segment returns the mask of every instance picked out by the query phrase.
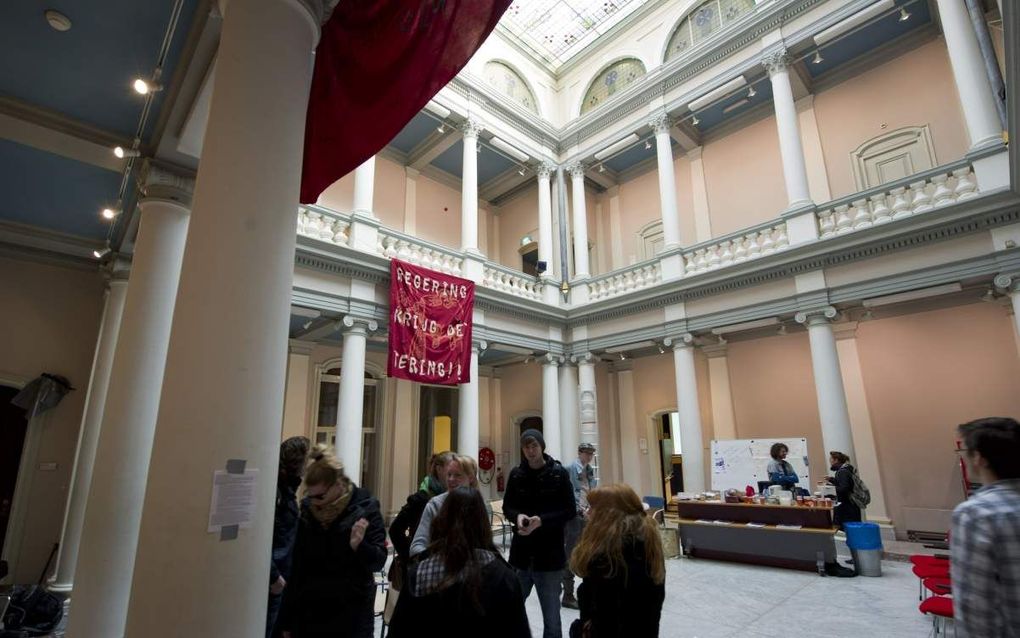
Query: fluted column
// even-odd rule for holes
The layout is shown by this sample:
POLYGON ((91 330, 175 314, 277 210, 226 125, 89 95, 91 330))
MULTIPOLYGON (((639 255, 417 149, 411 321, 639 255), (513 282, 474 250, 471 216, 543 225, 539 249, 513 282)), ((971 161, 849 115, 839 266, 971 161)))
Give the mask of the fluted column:
POLYGON ((373 199, 374 195, 375 169, 375 156, 372 156, 356 168, 354 179, 353 212, 360 215, 374 217, 373 199))
MULTIPOLYGON (((68 638, 175 638, 181 636, 261 636, 265 631, 269 562, 284 395, 303 140, 313 56, 324 11, 319 0, 249 0, 219 3, 223 14, 212 99, 173 322, 130 599, 127 631, 73 634, 68 638), (254 473, 252 519, 236 535, 208 532, 213 474, 226 469, 229 460, 233 472, 242 463, 254 473)), ((130 570, 102 583, 104 597, 112 581, 125 578, 130 570)))
POLYGON ((1002 139, 1002 129, 995 103, 995 97, 985 69, 978 39, 971 23, 966 3, 961 0, 937 0, 937 4, 954 78, 957 88, 971 144, 971 150, 1000 143, 1002 139))
POLYGON ((680 227, 673 159, 669 129, 670 125, 669 118, 665 112, 661 112, 653 117, 648 123, 655 133, 661 215, 665 250, 680 246, 680 227))
POLYGON ((685 334, 675 338, 668 338, 663 342, 668 346, 673 346, 678 413, 683 463, 684 492, 700 492, 705 490, 705 457, 694 355, 694 337, 690 334, 685 334))
POLYGON ((767 55, 761 60, 770 75, 773 92, 773 99, 789 209, 800 208, 812 204, 810 195, 805 162, 797 115, 789 73, 790 59, 785 48, 767 55))
POLYGON ((74 574, 74 607, 70 614, 68 628, 69 638, 124 635, 141 521, 173 316, 189 222, 192 182, 155 169, 149 169, 143 198, 139 202, 140 220, 128 286, 96 451, 74 574))
POLYGON ((1011 300, 1013 311, 1013 317, 1014 325, 1018 337, 1020 337, 1020 274, 1001 274, 994 278, 994 284, 998 287, 1005 290, 1011 300))
POLYGON ((546 450, 553 458, 561 459, 561 439, 558 373, 559 356, 548 354, 540 359, 542 366, 542 399, 543 437, 546 443, 546 450))
POLYGON ((458 391, 458 423, 457 452, 477 458, 479 449, 479 432, 480 428, 479 407, 479 390, 478 363, 479 353, 487 347, 487 343, 483 341, 473 341, 471 346, 470 365, 470 380, 460 385, 458 391))
POLYGON ((574 279, 587 279, 590 275, 588 247, 587 216, 586 210, 584 181, 585 169, 582 164, 575 164, 569 167, 572 183, 572 221, 574 256, 574 279))
POLYGON ((561 436, 561 449, 566 461, 572 460, 576 452, 579 443, 578 410, 578 369, 572 360, 564 360, 559 369, 560 414, 561 436))
POLYGON ((369 331, 375 331, 378 327, 377 323, 373 320, 347 315, 342 319, 343 331, 341 373, 339 397, 336 450, 338 457, 344 464, 345 472, 351 479, 360 484, 361 478, 362 438, 364 391, 364 382, 367 335, 369 331))
POLYGON ((66 506, 55 572, 49 585, 50 591, 68 593, 73 589, 75 572, 88 494, 92 479, 96 454, 115 351, 128 285, 126 273, 115 271, 108 280, 103 314, 101 322, 79 435, 69 494, 66 506))
POLYGON ((815 310, 798 312, 795 317, 796 321, 807 326, 809 337, 815 386, 823 440, 826 451, 840 451, 855 459, 852 433, 847 402, 833 328, 830 322, 838 315, 835 308, 829 306, 815 310))
POLYGON ((550 184, 550 177, 555 168, 548 163, 544 163, 537 168, 538 188, 538 226, 539 230, 538 259, 546 263, 546 271, 540 276, 544 279, 553 279, 553 225, 550 184))
POLYGON ((477 171, 477 139, 479 134, 483 129, 481 123, 470 118, 463 125, 462 197, 461 204, 462 209, 461 222, 461 251, 478 254, 478 194, 477 171))

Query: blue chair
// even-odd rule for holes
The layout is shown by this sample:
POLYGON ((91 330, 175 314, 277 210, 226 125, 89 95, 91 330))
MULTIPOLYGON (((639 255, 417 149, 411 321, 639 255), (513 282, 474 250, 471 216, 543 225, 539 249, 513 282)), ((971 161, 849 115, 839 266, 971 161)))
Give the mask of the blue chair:
POLYGON ((644 496, 642 499, 644 503, 648 504, 650 509, 654 511, 654 510, 663 509, 665 508, 665 500, 663 497, 651 496, 644 496))

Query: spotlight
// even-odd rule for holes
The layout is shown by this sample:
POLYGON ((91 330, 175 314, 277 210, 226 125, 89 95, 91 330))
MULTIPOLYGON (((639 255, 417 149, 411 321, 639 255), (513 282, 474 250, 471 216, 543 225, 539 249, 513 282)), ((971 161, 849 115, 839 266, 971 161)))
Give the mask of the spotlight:
POLYGON ((445 133, 445 127, 444 123, 440 123, 440 125, 436 129, 438 133, 445 133))
POLYGON ((97 259, 101 259, 108 255, 111 252, 108 246, 101 249, 97 249, 93 250, 93 256, 97 259))
POLYGON ((313 320, 309 320, 305 322, 304 322, 302 326, 303 329, 306 330, 313 324, 313 320))
POLYGON ((44 11, 44 16, 50 27, 59 32, 66 32, 71 28, 72 24, 70 19, 65 15, 53 9, 44 11))
POLYGON ((598 172, 603 173, 605 172, 605 168, 603 164, 600 163, 599 165, 598 172))
POLYGON ((526 169, 523 167, 521 167, 517 172, 520 176, 524 176, 526 172, 526 169))
POLYGON ((823 58, 821 55, 820 50, 816 50, 814 57, 812 61, 813 64, 819 64, 823 62, 823 58))
POLYGON ((157 92, 162 90, 162 86, 153 82, 148 81, 138 77, 133 83, 133 87, 136 92, 142 95, 146 95, 152 92, 157 92))
POLYGON ((477 144, 476 149, 476 153, 480 154, 482 150, 482 146, 481 144, 477 144))
POLYGON ((644 148, 647 150, 649 150, 652 148, 650 140, 645 140, 644 148))
POLYGON ((994 302, 996 299, 995 294, 992 289, 989 288, 981 298, 981 301, 988 302, 994 302))
POLYGON ((113 150, 114 155, 118 158, 122 159, 132 157, 139 157, 141 153, 136 149, 125 148, 120 146, 116 146, 113 150))
POLYGON ((665 350, 661 344, 658 344, 657 347, 658 351, 660 354, 664 354, 665 352, 665 350))
POLYGON ((696 115, 695 115, 692 117, 691 124, 696 126, 696 125, 700 124, 700 120, 698 119, 696 115))
POLYGON ((776 333, 779 336, 785 336, 787 333, 787 329, 785 324, 781 324, 776 333))
POLYGON ((752 98, 756 96, 757 92, 753 86, 753 84, 749 89, 747 95, 748 98, 752 98))
POLYGON ((621 352, 619 355, 620 360, 622 361, 626 360, 626 356, 625 353, 621 352))
POLYGON ((900 14, 899 21, 903 22, 909 20, 912 14, 907 11, 905 7, 900 7, 900 14))
POLYGON ((114 208, 107 207, 101 210, 101 216, 107 220, 113 220, 117 216, 117 212, 114 208))

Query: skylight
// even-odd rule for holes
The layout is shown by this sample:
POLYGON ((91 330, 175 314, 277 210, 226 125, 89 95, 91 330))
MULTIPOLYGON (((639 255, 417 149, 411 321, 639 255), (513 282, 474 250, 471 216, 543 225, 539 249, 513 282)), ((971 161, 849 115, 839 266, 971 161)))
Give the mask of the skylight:
POLYGON ((514 0, 500 22, 501 26, 554 71, 598 38, 650 0, 514 0))

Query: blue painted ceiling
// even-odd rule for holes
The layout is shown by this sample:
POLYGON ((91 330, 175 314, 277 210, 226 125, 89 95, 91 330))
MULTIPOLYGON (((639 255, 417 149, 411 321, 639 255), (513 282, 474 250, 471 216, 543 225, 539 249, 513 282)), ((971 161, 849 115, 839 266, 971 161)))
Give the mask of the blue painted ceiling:
POLYGON ((405 153, 408 153, 435 131, 439 125, 438 121, 423 111, 417 114, 397 135, 390 143, 390 145, 405 153))

